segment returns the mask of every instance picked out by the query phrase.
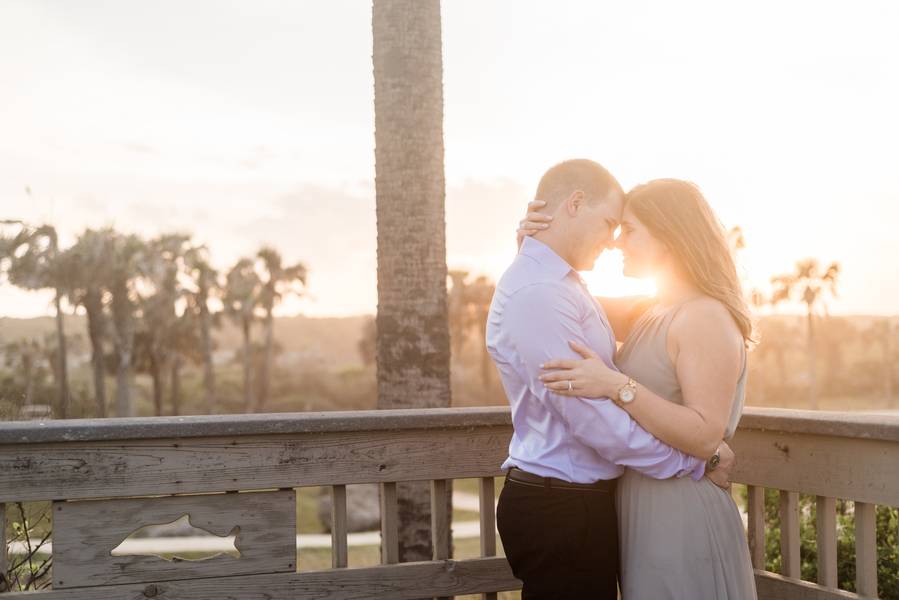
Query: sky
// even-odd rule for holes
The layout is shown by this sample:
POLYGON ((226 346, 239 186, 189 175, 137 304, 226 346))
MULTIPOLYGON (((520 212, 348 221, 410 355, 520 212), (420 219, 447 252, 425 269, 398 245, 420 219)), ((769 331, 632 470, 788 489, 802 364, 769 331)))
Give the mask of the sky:
MULTIPOLYGON (((565 158, 588 157, 607 165, 626 188, 657 177, 679 177, 697 182, 726 227, 741 226, 748 244, 739 257, 746 287, 761 287, 805 256, 842 263, 843 275, 831 313, 899 314, 899 4, 892 1, 820 2, 620 1, 444 0, 443 23, 448 266, 497 278, 515 255, 515 228, 543 170, 565 158)), ((377 303, 371 2, 366 0, 140 1, 3 0, 0 4, 0 217, 55 224, 66 244, 85 228, 109 225, 150 236, 165 231, 185 231, 210 247, 215 265, 223 269, 267 242, 277 246, 289 262, 304 261, 310 272, 307 296, 284 304, 281 314, 342 315, 374 312, 377 303)), ((598 295, 652 289, 649 283, 624 280, 616 255, 607 255, 586 278, 598 295)), ((28 293, 0 286, 0 316, 49 315, 49 295, 28 293)))

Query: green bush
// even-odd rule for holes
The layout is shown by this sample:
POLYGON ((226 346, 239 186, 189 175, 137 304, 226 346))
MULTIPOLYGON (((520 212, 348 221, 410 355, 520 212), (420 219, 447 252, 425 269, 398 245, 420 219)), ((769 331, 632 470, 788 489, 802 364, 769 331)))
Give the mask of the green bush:
MULTIPOLYGON (((879 505, 876 510, 876 526, 878 573, 878 594, 884 600, 899 600, 899 509, 879 505)), ((837 499, 837 573, 839 589, 852 592, 856 591, 855 534, 854 502, 837 499)), ((816 502, 814 496, 800 495, 799 507, 800 513, 800 540, 801 576, 803 580, 817 582, 816 502)), ((780 546, 779 490, 767 489, 765 495, 766 541, 766 569, 780 574, 782 565, 780 546)))

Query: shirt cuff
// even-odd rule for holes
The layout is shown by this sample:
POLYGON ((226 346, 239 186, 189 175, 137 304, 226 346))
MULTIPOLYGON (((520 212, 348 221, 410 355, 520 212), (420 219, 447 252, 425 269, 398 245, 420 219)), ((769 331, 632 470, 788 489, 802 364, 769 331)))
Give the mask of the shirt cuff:
POLYGON ((690 474, 692 479, 695 481, 700 481, 704 477, 707 464, 707 461, 700 461, 690 474))

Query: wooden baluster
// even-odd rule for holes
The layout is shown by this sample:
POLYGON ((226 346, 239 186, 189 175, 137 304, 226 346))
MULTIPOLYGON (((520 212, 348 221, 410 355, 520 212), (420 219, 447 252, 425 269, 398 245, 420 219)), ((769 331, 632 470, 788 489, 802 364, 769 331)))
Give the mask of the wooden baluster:
POLYGON ((398 517, 397 494, 397 484, 393 482, 380 483, 381 507, 381 560, 383 564, 393 564, 398 562, 398 517))
POLYGON ((431 516, 433 560, 445 560, 449 558, 449 522, 447 500, 447 479, 431 480, 431 516))
POLYGON ((331 485, 332 515, 331 529, 332 535, 332 564, 333 568, 344 568, 348 566, 347 525, 347 493, 345 485, 331 485))
POLYGON ((765 570, 766 565, 765 510, 765 488, 757 486, 747 486, 748 498, 748 541, 753 568, 765 570))
POLYGON ((817 550, 817 581, 821 585, 833 588, 837 588, 837 549, 836 526, 836 502, 834 498, 816 496, 816 528, 817 550))
POLYGON ((779 511, 781 528, 780 537, 782 564, 781 574, 797 579, 801 578, 800 557, 799 505, 799 493, 781 490, 779 511))
POLYGON ((6 587, 7 583, 5 579, 8 567, 7 556, 6 517, 6 503, 0 503, 0 593, 7 591, 10 591, 6 587))
MULTIPOLYGON (((482 557, 496 556, 495 496, 494 477, 484 477, 479 480, 480 545, 482 557)), ((482 600, 497 600, 497 592, 490 592, 482 595, 482 600)))
POLYGON ((857 575, 856 588, 859 596, 876 598, 878 593, 877 569, 876 534, 876 505, 868 503, 856 502, 855 509, 856 571, 857 575))

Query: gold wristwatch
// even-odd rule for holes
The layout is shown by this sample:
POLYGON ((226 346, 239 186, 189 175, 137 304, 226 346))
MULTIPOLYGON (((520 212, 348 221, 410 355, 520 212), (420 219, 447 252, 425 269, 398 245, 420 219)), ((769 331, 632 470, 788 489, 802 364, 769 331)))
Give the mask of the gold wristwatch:
POLYGON ((633 402, 636 396, 637 390, 637 383, 634 379, 629 377, 628 382, 619 388, 617 401, 621 404, 627 404, 633 402))

